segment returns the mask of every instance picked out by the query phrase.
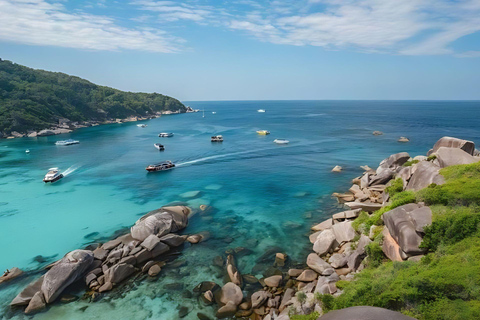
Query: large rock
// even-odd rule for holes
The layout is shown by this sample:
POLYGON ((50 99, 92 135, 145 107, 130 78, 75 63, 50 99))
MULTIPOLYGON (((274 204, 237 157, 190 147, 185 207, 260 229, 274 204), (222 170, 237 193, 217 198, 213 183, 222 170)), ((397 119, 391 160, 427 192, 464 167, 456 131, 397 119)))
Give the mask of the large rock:
POLYGON ((316 231, 323 231, 323 230, 331 228, 333 224, 333 220, 330 218, 312 227, 311 230, 316 231))
POLYGON ((458 148, 454 148, 440 147, 435 153, 438 162, 441 168, 448 167, 448 166, 464 164, 469 164, 474 163, 478 161, 478 159, 463 150, 458 148))
POLYGON ((3 284, 1 283, 9 281, 23 274, 23 271, 20 269, 16 267, 15 267, 11 269, 2 276, 0 278, 0 284, 3 284))
POLYGON ((357 306, 344 309, 336 310, 331 311, 317 319, 320 320, 388 320, 415 320, 415 319, 397 312, 386 309, 376 307, 364 306, 357 306))
POLYGON ((432 153, 436 153, 441 147, 454 148, 458 148, 462 150, 471 155, 474 155, 475 148, 475 144, 471 141, 464 140, 456 138, 450 137, 443 137, 437 141, 433 147, 427 154, 427 155, 431 155, 432 153))
POLYGON ((161 237, 171 232, 176 232, 186 227, 188 223, 188 216, 190 213, 190 208, 183 206, 177 206, 175 207, 163 207, 148 213, 139 219, 131 229, 131 234, 133 238, 142 241, 151 235, 155 235, 161 237))
POLYGON ((51 303, 62 293, 64 289, 77 280, 84 276, 87 270, 88 270, 94 259, 93 252, 86 250, 74 250, 66 255, 45 274, 41 289, 46 303, 51 303))
POLYGON ((362 234, 358 242, 357 246, 355 250, 347 259, 348 267, 353 270, 356 270, 365 257, 366 255, 365 248, 371 241, 367 236, 362 234))
POLYGON ((402 261, 407 258, 407 256, 400 247, 397 242, 393 239, 388 230, 388 228, 384 228, 382 231, 383 239, 382 250, 385 255, 388 258, 393 261, 402 261))
POLYGON ((269 287, 279 287, 280 284, 282 280, 282 276, 280 275, 274 275, 264 279, 265 284, 269 287))
POLYGON ((13 306, 28 305, 29 303, 32 299, 35 294, 41 290, 41 287, 44 279, 44 275, 38 279, 28 285, 14 298, 10 304, 11 305, 13 306))
POLYGON ((355 236, 355 231, 352 226, 352 222, 350 221, 343 221, 345 222, 338 223, 333 225, 332 228, 333 233, 337 242, 340 244, 343 242, 347 242, 352 240, 355 236))
POLYGON ((309 282, 313 281, 317 279, 318 275, 315 271, 309 269, 305 269, 297 278, 297 281, 308 282, 309 282))
POLYGON ((45 129, 40 131, 37 134, 37 136, 42 137, 42 136, 46 136, 55 135, 55 132, 52 130, 45 129))
POLYGON ((115 284, 119 283, 135 272, 135 268, 132 265, 124 263, 120 263, 115 265, 108 269, 105 273, 105 282, 109 282, 113 284, 115 284))
POLYGON ((306 263, 307 263, 308 267, 320 274, 321 274, 326 270, 332 268, 331 265, 326 262, 322 259, 315 253, 312 253, 308 255, 306 263))
POLYGON ((388 169, 392 169, 393 170, 401 166, 410 159, 410 155, 409 154, 405 152, 401 152, 401 153, 394 154, 387 158, 382 161, 376 171, 377 175, 384 171, 388 169))
POLYGON ((431 184, 434 183, 438 185, 445 183, 444 177, 439 173, 440 167, 439 167, 428 161, 424 161, 419 163, 415 166, 416 170, 412 175, 406 187, 406 190, 412 190, 417 191, 427 187, 431 184))
POLYGON ((235 305, 232 301, 228 301, 225 305, 219 308, 216 314, 216 317, 219 319, 230 318, 234 316, 237 310, 237 305, 235 305))
POLYGON ((30 314, 38 312, 46 308, 46 304, 44 296, 42 292, 38 290, 35 294, 29 303, 25 311, 26 314, 30 314))
POLYGON ((227 304, 230 300, 236 306, 237 306, 242 302, 243 296, 242 290, 241 290, 239 286, 231 282, 229 282, 223 286, 220 293, 220 302, 224 304, 227 304))
POLYGON ((369 186, 382 185, 386 184, 387 183, 394 177, 395 173, 395 171, 389 168, 385 168, 378 173, 370 177, 369 184, 369 186))
POLYGON ((331 229, 326 229, 328 230, 321 231, 321 232, 317 237, 315 242, 313 246, 313 250, 320 256, 321 256, 333 250, 338 244, 336 237, 331 229))
POLYGON ((422 230, 428 220, 428 213, 430 217, 431 222, 431 212, 425 209, 421 210, 415 210, 421 207, 417 204, 407 204, 384 213, 382 218, 392 237, 399 245, 402 250, 408 255, 418 255, 425 251, 419 248, 422 241, 422 238, 417 231, 417 222, 415 219, 418 215, 420 227, 418 227, 422 230))
POLYGON ((267 300, 272 295, 268 292, 264 291, 258 291, 254 293, 253 293, 251 297, 251 304, 253 309, 255 309, 262 306, 267 300))
POLYGON ((186 239, 186 236, 180 236, 176 234, 172 234, 172 233, 161 237, 160 240, 162 242, 166 244, 171 247, 176 247, 182 245, 186 239))
POLYGON ((370 202, 366 201, 368 202, 347 202, 344 204, 350 208, 350 209, 354 210, 359 209, 362 211, 369 212, 373 212, 378 210, 382 208, 382 204, 378 203, 374 203, 370 202))

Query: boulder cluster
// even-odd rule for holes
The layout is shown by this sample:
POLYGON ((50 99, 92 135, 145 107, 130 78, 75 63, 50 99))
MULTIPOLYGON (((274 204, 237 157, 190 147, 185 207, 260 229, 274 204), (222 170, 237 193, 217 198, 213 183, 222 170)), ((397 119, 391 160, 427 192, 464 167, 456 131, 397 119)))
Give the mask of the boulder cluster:
POLYGON ((60 297, 65 289, 75 282, 83 281, 88 288, 88 294, 94 298, 103 292, 109 291, 117 285, 134 274, 141 272, 153 277, 158 275, 165 264, 161 257, 172 248, 183 244, 187 237, 175 233, 186 228, 191 211, 188 207, 180 206, 164 207, 150 212, 140 218, 131 229, 129 233, 107 242, 101 245, 99 244, 84 250, 75 250, 67 254, 60 260, 50 265, 48 271, 41 277, 29 285, 12 300, 11 306, 26 306, 25 313, 29 314, 40 311, 60 297))
MULTIPOLYGON (((402 178, 404 190, 419 190, 426 187, 432 183, 441 184, 445 182, 438 170, 452 164, 465 164, 480 161, 479 154, 472 142, 455 138, 445 137, 437 142, 428 156, 419 156, 412 158, 405 152, 392 155, 382 161, 375 170, 365 166, 363 175, 353 180, 353 184, 347 193, 334 194, 346 210, 333 214, 331 218, 313 226, 309 239, 312 244, 312 251, 303 265, 285 269, 287 257, 283 252, 269 252, 267 257, 274 264, 259 278, 249 274, 242 275, 236 265, 235 252, 229 254, 225 260, 220 257, 213 262, 225 270, 225 284, 221 286, 213 282, 202 282, 193 290, 199 293, 202 301, 208 305, 217 304, 217 318, 240 318, 276 320, 288 320, 292 314, 309 314, 315 311, 322 315, 322 304, 318 295, 331 295, 336 296, 343 293, 336 285, 339 280, 350 281, 366 266, 367 247, 381 233, 380 245, 385 256, 393 261, 419 260, 425 252, 420 248, 425 226, 432 224, 432 211, 422 203, 412 203, 400 206, 384 213, 382 217, 384 223, 382 227, 372 226, 367 235, 356 231, 353 227, 354 220, 363 212, 371 214, 389 204, 390 197, 386 189, 394 179, 402 178)), ((391 312, 386 310, 370 310, 365 310, 368 315, 377 312, 391 312)), ((398 319, 409 318, 397 313, 398 319)), ((340 312, 337 318, 342 319, 340 312)))

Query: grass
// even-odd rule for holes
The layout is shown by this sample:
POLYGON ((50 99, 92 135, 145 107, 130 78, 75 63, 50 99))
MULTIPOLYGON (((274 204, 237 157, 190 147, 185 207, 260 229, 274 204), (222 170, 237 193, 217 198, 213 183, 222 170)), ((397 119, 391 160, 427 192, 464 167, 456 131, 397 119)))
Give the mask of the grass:
POLYGON ((404 167, 413 166, 411 165, 421 162, 418 160, 410 160, 412 161, 408 161, 403 164, 404 167))
POLYGON ((396 179, 390 187, 393 192, 390 204, 370 216, 361 214, 356 226, 358 230, 369 230, 371 225, 382 225, 381 217, 383 213, 401 205, 418 201, 424 201, 431 206, 433 217, 433 224, 425 228, 425 234, 422 246, 429 250, 420 262, 405 261, 401 262, 385 262, 381 250, 381 234, 377 233, 374 241, 366 247, 368 255, 366 262, 367 266, 361 273, 357 274, 354 281, 340 281, 339 286, 345 292, 337 298, 321 298, 325 311, 360 305, 368 305, 396 310, 421 320, 462 320, 479 319, 480 311, 480 163, 453 166, 440 170, 446 181, 444 185, 433 185, 417 192, 407 191, 394 192, 400 188, 396 179))
POLYGON ((291 315, 290 318, 292 320, 315 320, 321 315, 317 312, 313 312, 312 314, 306 315, 291 315))

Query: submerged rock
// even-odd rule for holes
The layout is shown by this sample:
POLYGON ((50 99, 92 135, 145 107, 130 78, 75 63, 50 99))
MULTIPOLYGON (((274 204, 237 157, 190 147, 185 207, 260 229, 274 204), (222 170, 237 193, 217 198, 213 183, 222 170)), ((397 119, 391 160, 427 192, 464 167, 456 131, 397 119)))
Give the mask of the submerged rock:
POLYGON ((131 229, 131 234, 133 238, 142 241, 146 239, 150 235, 155 235, 159 237, 163 236, 171 232, 176 232, 186 227, 188 223, 188 216, 190 213, 190 208, 183 206, 177 206, 175 207, 164 207, 150 212, 139 219, 131 229))
POLYGON ((23 271, 20 269, 16 267, 15 267, 8 270, 0 277, 0 284, 11 280, 23 274, 23 271))

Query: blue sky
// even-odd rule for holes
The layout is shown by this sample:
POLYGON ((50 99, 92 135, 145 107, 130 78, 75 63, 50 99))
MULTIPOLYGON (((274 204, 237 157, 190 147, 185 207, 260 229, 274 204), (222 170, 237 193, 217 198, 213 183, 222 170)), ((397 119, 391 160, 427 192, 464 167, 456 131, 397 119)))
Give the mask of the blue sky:
POLYGON ((480 99, 480 0, 277 0, 267 1, 245 0, 222 1, 208 0, 174 1, 132 0, 123 1, 41 0, 0 0, 0 58, 10 60, 27 66, 76 75, 96 83, 130 91, 159 92, 184 100, 330 99, 480 99))

